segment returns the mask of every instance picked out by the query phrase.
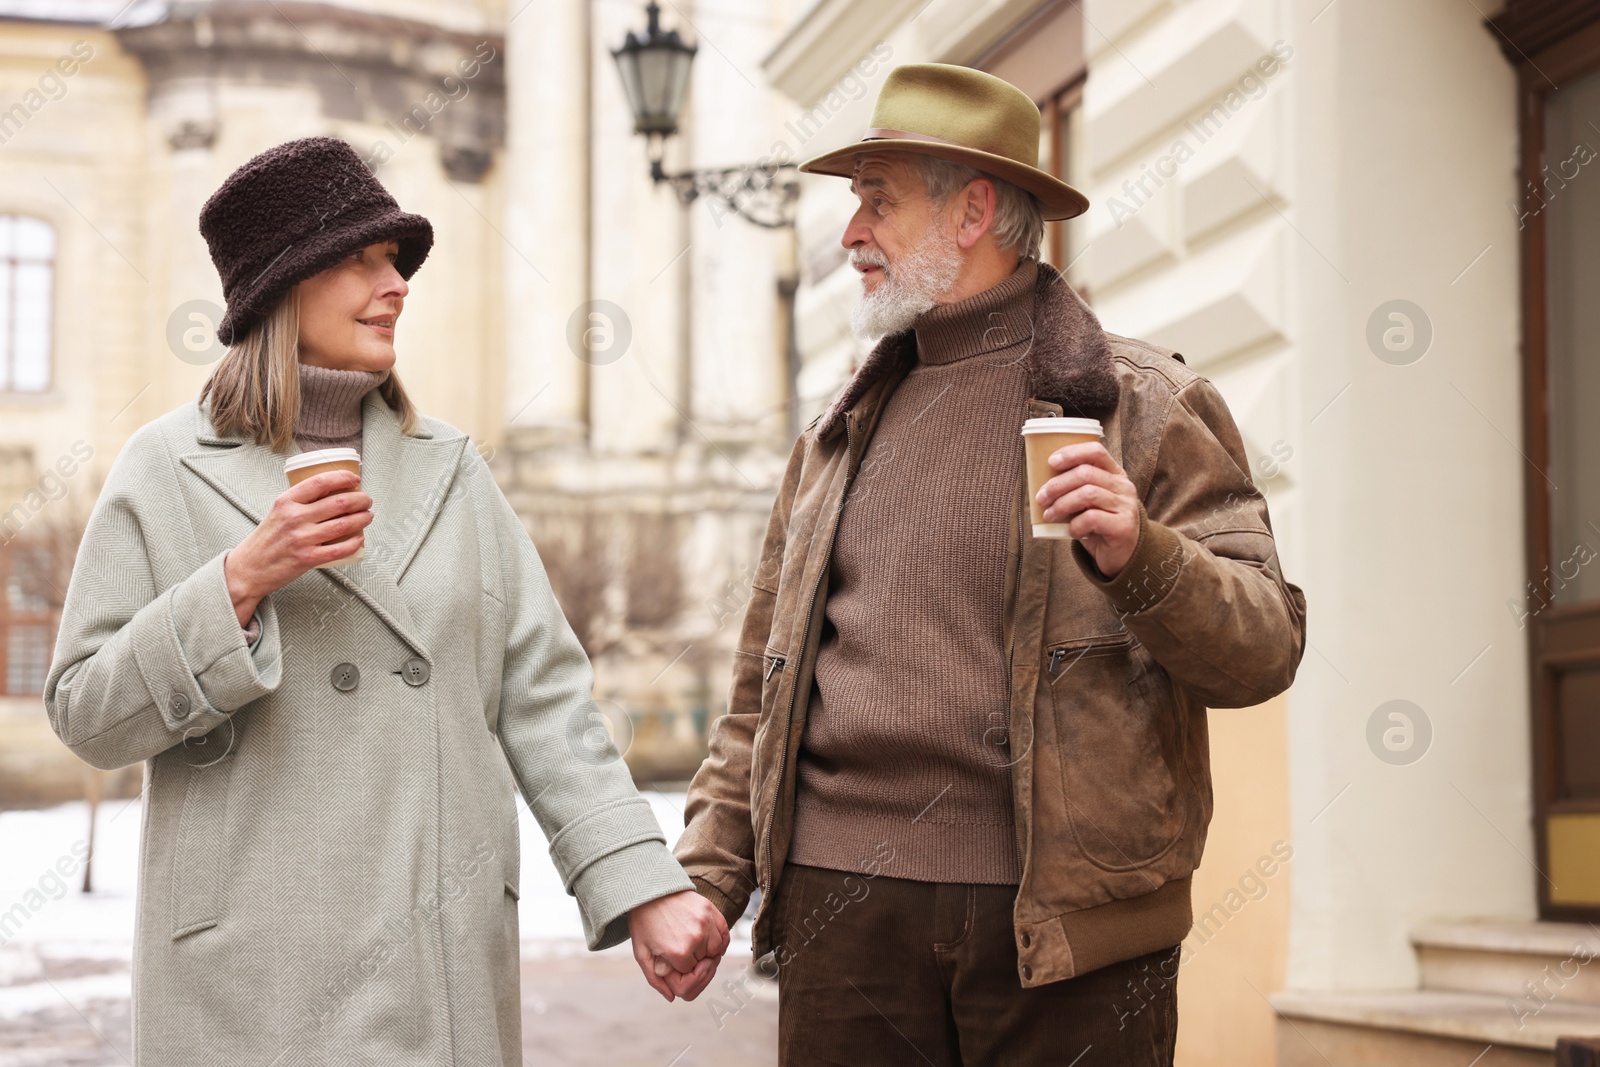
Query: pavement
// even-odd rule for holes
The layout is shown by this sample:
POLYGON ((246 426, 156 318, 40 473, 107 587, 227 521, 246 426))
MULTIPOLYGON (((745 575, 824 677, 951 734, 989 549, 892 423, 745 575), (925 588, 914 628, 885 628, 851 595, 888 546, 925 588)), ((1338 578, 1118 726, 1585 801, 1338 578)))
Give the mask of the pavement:
MULTIPOLYGON (((666 1002, 645 983, 625 946, 594 954, 571 942, 525 943, 522 969, 524 1061, 526 1067, 762 1067, 776 1064, 776 986, 750 973, 743 983, 737 982, 748 963, 748 950, 731 949, 717 980, 693 1002, 666 1002)), ((114 951, 85 953, 82 945, 0 945, 0 1067, 129 1067, 131 1061, 130 972, 126 954, 114 951)))
POLYGON ((522 972, 525 1063, 532 1067, 549 1064, 588 1067, 767 1067, 776 1064, 777 1010, 776 985, 748 970, 749 953, 731 949, 712 984, 693 1001, 668 1003, 645 983, 630 953, 613 951, 562 958, 524 958, 522 972))
MULTIPOLYGON (((131 1067, 131 970, 141 806, 135 799, 101 805, 96 825, 92 893, 78 892, 89 809, 79 801, 48 809, 0 811, 0 1044, 0 1067, 131 1067)), ((733 988, 749 966, 749 919, 740 921, 718 977, 695 1001, 667 1003, 644 982, 626 944, 597 954, 585 951, 580 913, 550 861, 538 823, 519 802, 522 856, 519 919, 524 961, 522 970, 525 1067, 724 1067, 765 1067, 776 1063, 776 988, 752 973, 733 988)), ((681 790, 643 789, 670 844, 683 826, 681 790)))

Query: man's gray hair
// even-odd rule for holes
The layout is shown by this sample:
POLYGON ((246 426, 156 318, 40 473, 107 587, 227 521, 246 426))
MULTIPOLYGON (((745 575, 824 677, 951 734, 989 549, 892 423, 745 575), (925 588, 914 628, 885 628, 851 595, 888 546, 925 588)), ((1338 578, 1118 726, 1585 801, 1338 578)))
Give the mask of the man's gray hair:
POLYGON ((956 192, 976 178, 985 178, 992 182, 997 197, 991 227, 1001 248, 1012 251, 1022 258, 1039 258, 1044 226, 1040 203, 1034 195, 1014 184, 967 165, 920 153, 906 153, 913 169, 921 178, 931 199, 942 205, 956 192))

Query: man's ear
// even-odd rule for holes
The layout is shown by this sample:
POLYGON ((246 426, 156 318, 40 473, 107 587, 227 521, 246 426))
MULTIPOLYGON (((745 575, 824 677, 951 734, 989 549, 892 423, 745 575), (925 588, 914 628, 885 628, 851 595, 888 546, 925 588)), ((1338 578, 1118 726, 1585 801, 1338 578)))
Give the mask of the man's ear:
POLYGON ((958 219, 957 242, 962 249, 970 249, 991 229, 996 205, 996 196, 993 183, 985 178, 976 178, 970 182, 956 196, 959 213, 958 219))

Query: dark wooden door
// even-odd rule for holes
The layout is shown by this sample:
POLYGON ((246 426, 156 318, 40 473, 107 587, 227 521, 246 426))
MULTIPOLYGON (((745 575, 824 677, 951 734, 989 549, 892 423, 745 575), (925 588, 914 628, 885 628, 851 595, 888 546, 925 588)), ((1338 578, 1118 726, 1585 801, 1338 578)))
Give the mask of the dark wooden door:
POLYGON ((1521 135, 1521 189, 1511 206, 1522 240, 1523 385, 1525 451, 1529 461, 1525 495, 1528 583, 1524 594, 1509 605, 1527 634, 1530 668, 1539 903, 1542 918, 1600 921, 1600 4, 1567 0, 1516 0, 1491 21, 1518 73, 1521 135))

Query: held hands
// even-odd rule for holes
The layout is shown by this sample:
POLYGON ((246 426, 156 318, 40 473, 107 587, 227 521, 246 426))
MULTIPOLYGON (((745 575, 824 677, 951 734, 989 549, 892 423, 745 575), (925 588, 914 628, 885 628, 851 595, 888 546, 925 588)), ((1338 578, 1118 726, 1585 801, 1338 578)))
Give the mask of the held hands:
POLYGON ((703 896, 692 890, 684 890, 638 905, 627 914, 634 955, 648 983, 670 1002, 676 996, 691 1001, 709 984, 730 941, 727 925, 719 911, 703 896))
POLYGON ((1089 550, 1101 575, 1113 579, 1130 560, 1139 536, 1139 500, 1136 488, 1100 441, 1063 446, 1049 457, 1050 466, 1064 472, 1049 479, 1040 490, 1036 498, 1044 507, 1045 522, 1067 522, 1069 534, 1089 550))
POLYGON ((364 543, 363 529, 373 521, 371 495, 354 489, 361 483, 359 477, 351 471, 336 470, 318 473, 285 490, 275 500, 271 509, 257 528, 225 556, 224 567, 229 593, 242 627, 246 625, 260 600, 318 565, 354 554, 364 543))

